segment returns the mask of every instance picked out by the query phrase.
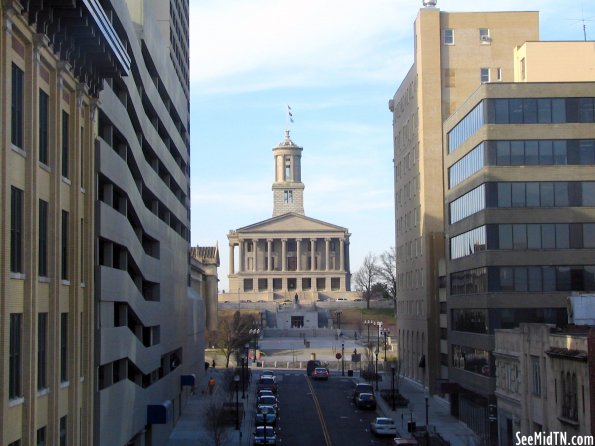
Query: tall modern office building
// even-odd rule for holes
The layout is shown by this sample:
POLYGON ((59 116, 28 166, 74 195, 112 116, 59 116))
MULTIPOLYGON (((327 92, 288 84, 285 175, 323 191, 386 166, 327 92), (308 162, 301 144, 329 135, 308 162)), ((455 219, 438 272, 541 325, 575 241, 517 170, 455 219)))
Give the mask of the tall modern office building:
POLYGON ((125 46, 114 31, 105 9, 96 1, 64 1, 23 2, 7 0, 0 3, 0 99, 0 341, 0 444, 13 446, 93 444, 93 432, 95 380, 94 354, 95 324, 93 251, 94 245, 95 140, 97 133, 97 96, 105 78, 128 73, 130 62, 125 46))
POLYGON ((188 1, 115 1, 108 1, 114 29, 126 42, 131 61, 131 76, 111 78, 100 97, 101 106, 98 114, 99 136, 96 149, 96 300, 97 310, 96 356, 98 381, 95 402, 96 421, 94 442, 98 445, 163 445, 182 409, 192 381, 191 373, 196 372, 204 365, 201 354, 204 314, 203 301, 190 288, 190 256, 188 37, 188 1))
POLYGON ((485 81, 513 81, 513 49, 528 40, 536 40, 538 36, 538 13, 531 12, 449 13, 430 6, 419 11, 414 28, 414 63, 389 104, 393 117, 397 271, 397 319, 398 331, 396 335, 402 374, 417 381, 434 393, 436 380, 448 378, 448 360, 445 268, 443 163, 443 122, 462 105, 466 98, 485 81))

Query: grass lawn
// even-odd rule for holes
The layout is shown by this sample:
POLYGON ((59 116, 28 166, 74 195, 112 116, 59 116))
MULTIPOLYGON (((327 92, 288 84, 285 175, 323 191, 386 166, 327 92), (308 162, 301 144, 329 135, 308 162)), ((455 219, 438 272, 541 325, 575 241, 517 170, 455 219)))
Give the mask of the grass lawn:
POLYGON ((395 320, 394 313, 392 308, 373 308, 369 309, 342 309, 341 320, 342 324, 358 324, 362 321, 369 319, 378 320, 383 322, 383 325, 395 325, 395 320))

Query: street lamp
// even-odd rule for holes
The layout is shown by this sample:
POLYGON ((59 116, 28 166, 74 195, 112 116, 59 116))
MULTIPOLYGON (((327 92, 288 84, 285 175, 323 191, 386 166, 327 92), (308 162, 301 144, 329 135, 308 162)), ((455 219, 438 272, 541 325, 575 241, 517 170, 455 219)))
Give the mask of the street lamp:
POLYGON ((382 334, 384 338, 384 362, 388 361, 387 360, 387 353, 386 355, 387 347, 387 339, 390 335, 390 330, 385 328, 386 329, 382 329, 381 335, 382 334))
POLYGON ((375 383, 376 381, 375 390, 377 391, 379 390, 378 381, 378 359, 380 343, 380 333, 382 325, 382 323, 383 322, 379 321, 375 324, 377 325, 377 344, 375 354, 375 383))
POLYGON ((242 399, 245 399, 245 375, 244 371, 245 363, 245 359, 242 355, 241 360, 241 370, 242 378, 241 376, 242 386, 242 399))
POLYGON ((391 384, 392 406, 392 411, 395 411, 395 367, 393 364, 391 367, 391 375, 392 379, 391 384))
MULTIPOLYGON (((367 327, 367 348, 369 353, 371 351, 370 336, 370 326, 374 325, 375 323, 375 321, 371 320, 368 320, 364 321, 364 323, 367 327)), ((371 358, 369 358, 368 366, 368 370, 369 370, 371 366, 370 365, 371 358)))
POLYGON ((254 337, 254 352, 253 363, 257 362, 256 361, 256 357, 258 345, 258 337, 260 332, 260 328, 253 328, 249 330, 249 334, 253 337, 254 337))
POLYGON ((236 398, 236 430, 240 430, 239 423, 239 384, 240 378, 238 374, 235 374, 234 377, 235 388, 236 398))
POLYGON ((344 369, 344 358, 345 354, 344 347, 344 343, 342 343, 342 354, 341 358, 342 364, 342 376, 345 376, 344 369))
POLYGON ((340 330, 341 328, 341 317, 342 311, 337 311, 335 312, 337 323, 336 321, 337 327, 337 329, 340 330))

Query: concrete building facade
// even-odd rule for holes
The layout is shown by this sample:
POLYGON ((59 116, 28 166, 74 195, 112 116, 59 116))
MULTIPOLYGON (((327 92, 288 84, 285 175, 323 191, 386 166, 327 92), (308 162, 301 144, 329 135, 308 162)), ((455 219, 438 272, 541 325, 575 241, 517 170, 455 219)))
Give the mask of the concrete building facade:
POLYGON ((215 331, 218 327, 218 268, 220 264, 218 245, 206 247, 196 246, 191 249, 191 279, 192 287, 203 300, 205 309, 205 319, 206 329, 210 331, 215 331))
POLYGON ((513 49, 527 40, 536 40, 538 36, 538 14, 533 12, 447 13, 433 7, 420 9, 414 28, 414 63, 389 104, 393 117, 395 196, 395 217, 397 265, 397 318, 398 332, 396 336, 402 374, 421 383, 434 393, 436 380, 448 378, 448 347, 446 338, 447 326, 444 256, 444 223, 442 167, 443 123, 484 81, 513 81, 513 49))
POLYGON ((26 446, 45 444, 93 444, 93 433, 95 377, 94 352, 95 327, 93 250, 94 244, 94 144, 97 133, 97 99, 104 77, 129 73, 130 62, 123 43, 114 32, 104 8, 97 1, 47 2, 2 1, 0 5, 0 99, 0 180, 0 329, 0 444, 26 446))
POLYGON ((98 114, 99 136, 96 146, 97 199, 96 204, 96 281, 97 329, 95 346, 98 381, 95 396, 95 422, 94 445, 163 445, 180 415, 195 376, 203 368, 204 330, 204 301, 190 286, 189 105, 186 70, 188 63, 188 1, 110 1, 112 22, 118 34, 126 41, 132 67, 130 77, 111 77, 100 97, 101 106, 98 114))
MULTIPOLYGON (((589 344, 595 342, 595 329, 585 326, 570 326, 563 330, 555 329, 552 325, 522 323, 519 328, 495 330, 495 347, 494 351, 497 380, 495 394, 497 398, 498 414, 499 446, 514 445, 518 435, 532 436, 536 433, 559 433, 565 435, 568 441, 574 436, 593 436, 591 392, 593 383, 590 376, 595 368, 595 358, 589 355, 589 344)), ((564 440, 560 437, 551 444, 565 444, 564 440)))
POLYGON ((294 299, 297 294, 298 299, 310 301, 350 295, 349 242, 350 235, 347 229, 308 217, 304 214, 303 185, 301 181, 301 148, 291 140, 287 130, 285 138, 273 151, 275 162, 273 190, 273 217, 263 221, 231 231, 228 235, 229 245, 229 293, 219 294, 219 300, 242 299, 257 300, 294 299), (238 254, 236 263, 236 246, 238 254))
POLYGON ((567 323, 566 297, 570 291, 587 292, 595 289, 594 243, 595 228, 593 168, 595 164, 595 82, 506 83, 482 84, 444 124, 445 151, 444 156, 446 235, 448 249, 447 270, 450 369, 448 379, 460 384, 460 416, 479 432, 495 439, 495 403, 496 373, 493 354, 495 329, 516 327, 523 322, 550 323, 561 327, 567 323), (483 409, 485 418, 477 417, 483 409))

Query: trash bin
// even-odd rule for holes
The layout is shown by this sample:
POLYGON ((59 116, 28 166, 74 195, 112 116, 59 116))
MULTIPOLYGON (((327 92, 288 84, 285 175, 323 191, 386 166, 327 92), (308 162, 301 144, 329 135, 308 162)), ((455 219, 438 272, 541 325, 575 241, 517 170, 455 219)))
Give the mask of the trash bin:
POLYGON ((353 375, 353 370, 348 370, 348 372, 347 372, 349 377, 352 377, 353 375))

